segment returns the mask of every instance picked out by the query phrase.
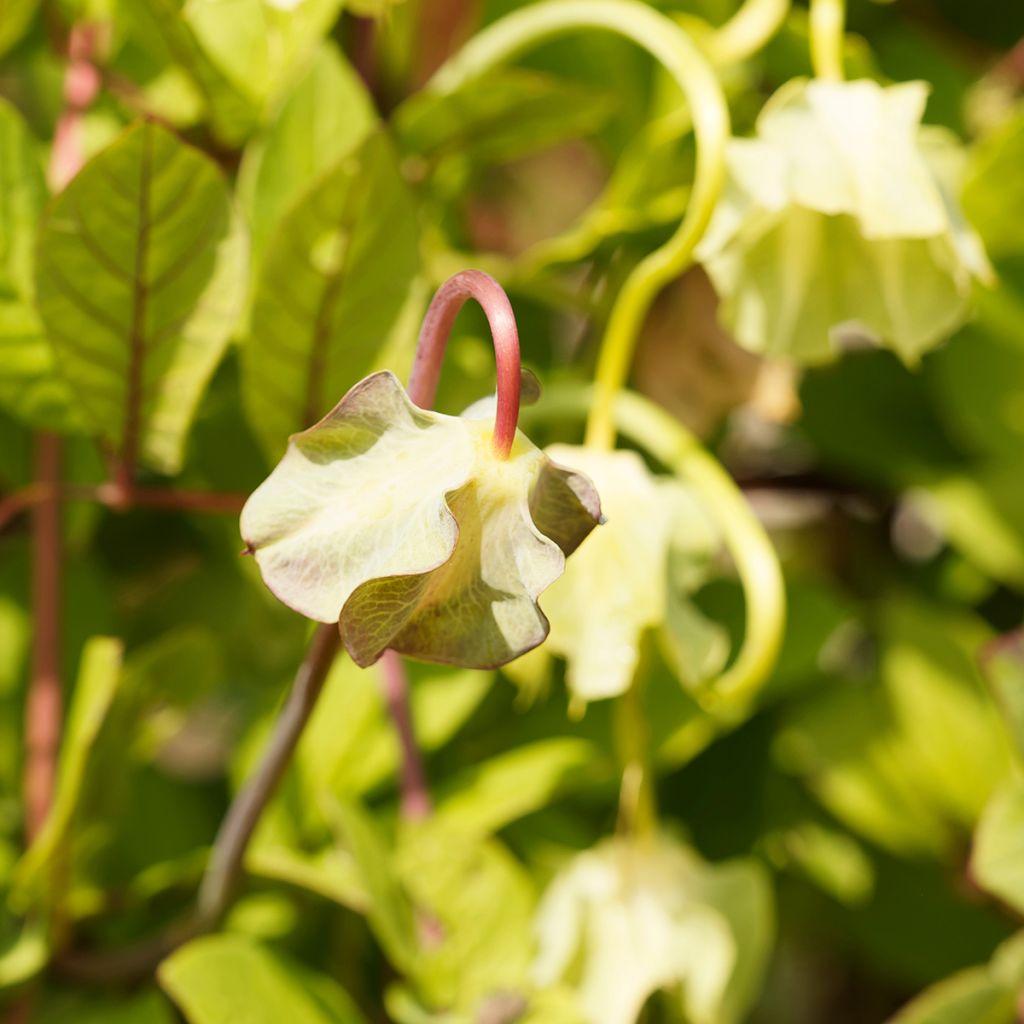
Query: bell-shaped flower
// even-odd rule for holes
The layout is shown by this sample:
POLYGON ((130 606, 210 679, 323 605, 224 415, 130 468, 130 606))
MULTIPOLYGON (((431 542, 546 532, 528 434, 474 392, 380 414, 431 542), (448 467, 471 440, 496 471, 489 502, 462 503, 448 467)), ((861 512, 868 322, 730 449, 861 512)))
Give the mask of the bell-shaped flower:
POLYGON ((955 139, 942 129, 920 125, 928 94, 925 83, 911 82, 885 87, 871 81, 792 80, 767 102, 757 121, 755 137, 729 143, 727 188, 697 251, 722 300, 720 315, 739 341, 752 351, 817 363, 834 357, 841 345, 863 339, 890 346, 909 364, 965 321, 974 277, 985 279, 991 273, 981 244, 964 219, 955 196, 959 152, 955 139))
POLYGON ((369 666, 388 648, 421 659, 477 668, 495 667, 540 644, 548 633, 548 622, 536 603, 539 594, 563 572, 565 557, 579 545, 600 518, 599 498, 586 477, 555 465, 519 431, 507 459, 494 453, 490 421, 450 416, 418 408, 392 374, 380 371, 357 383, 321 422, 291 438, 286 454, 264 483, 250 496, 241 516, 241 533, 270 590, 285 604, 313 620, 338 623, 344 645, 355 662, 369 666))
POLYGON ((562 656, 567 660, 566 681, 575 699, 588 701, 617 696, 629 689, 639 662, 643 635, 666 624, 668 617, 670 553, 680 538, 680 525, 685 526, 685 545, 708 550, 715 540, 692 498, 676 479, 652 474, 640 456, 631 451, 605 451, 555 444, 545 450, 559 464, 575 468, 592 480, 599 491, 606 522, 574 556, 564 575, 553 585, 544 600, 552 631, 544 648, 562 656))
POLYGON ((758 865, 738 861, 717 867, 703 862, 688 848, 662 835, 642 840, 619 838, 607 840, 572 859, 553 881, 541 901, 535 922, 539 946, 533 974, 538 985, 572 984, 587 1024, 634 1024, 651 995, 663 989, 677 993, 685 1019, 696 1024, 729 1024, 742 1018, 754 996, 770 950, 772 909, 769 885, 758 865))

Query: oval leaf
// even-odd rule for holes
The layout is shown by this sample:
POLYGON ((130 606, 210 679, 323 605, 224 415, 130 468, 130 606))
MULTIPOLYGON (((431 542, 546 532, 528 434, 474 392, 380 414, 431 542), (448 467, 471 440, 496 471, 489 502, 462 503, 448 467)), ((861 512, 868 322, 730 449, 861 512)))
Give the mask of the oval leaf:
POLYGON ((420 267, 414 204, 401 178, 389 143, 380 134, 370 137, 356 153, 342 159, 288 214, 266 252, 243 360, 243 398, 250 421, 270 458, 277 459, 290 435, 314 423, 329 410, 355 374, 381 367, 383 346, 398 323, 420 267))
POLYGON ((47 339, 32 300, 33 251, 38 223, 47 198, 44 176, 31 133, 18 112, 6 102, 0 101, 0 172, 4 176, 0 192, 0 222, 4 226, 0 238, 0 404, 25 422, 54 429, 71 427, 76 422, 70 407, 70 395, 63 381, 57 376, 53 351, 47 339))
POLYGON ((233 219, 229 192, 220 171, 210 160, 156 124, 143 121, 129 129, 87 165, 53 204, 41 226, 37 279, 38 309, 58 356, 59 365, 94 429, 129 463, 137 456, 157 471, 173 473, 181 466, 184 442, 200 396, 221 357, 239 313, 245 282, 245 245, 233 219))

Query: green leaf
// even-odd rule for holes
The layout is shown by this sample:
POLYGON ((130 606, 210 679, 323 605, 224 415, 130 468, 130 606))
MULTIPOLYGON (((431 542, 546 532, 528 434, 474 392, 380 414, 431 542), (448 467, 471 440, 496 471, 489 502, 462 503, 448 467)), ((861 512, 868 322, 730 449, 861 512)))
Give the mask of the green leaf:
POLYGON ((986 808, 977 829, 971 860, 972 875, 980 886, 1019 912, 1024 910, 1024 784, 1016 780, 995 795, 986 808))
POLYGON ((257 107, 248 91, 240 88, 211 57, 183 12, 179 0, 139 0, 120 8, 134 25, 145 45, 165 63, 179 66, 186 72, 205 103, 212 129, 219 139, 228 145, 237 145, 251 133, 257 121, 257 107))
POLYGON ((533 954, 533 916, 535 895, 529 874, 499 842, 448 828, 443 822, 429 822, 406 830, 398 849, 398 872, 415 905, 424 909, 436 924, 437 939, 420 950, 411 968, 419 996, 433 1007, 460 1010, 475 1020, 483 1018, 485 1008, 499 996, 524 995, 531 988, 529 972, 533 954))
POLYGON ((14 46, 24 34, 33 19, 40 4, 40 0, 5 0, 0 6, 0 55, 4 54, 14 46))
POLYGON ((33 271, 36 230, 48 195, 34 139, 18 112, 4 101, 0 101, 0 172, 3 176, 3 185, 0 189, 0 220, 5 226, 0 241, 0 403, 21 419, 33 425, 44 425, 52 429, 68 428, 75 425, 65 384, 57 375, 54 354, 35 310, 33 299, 33 271))
POLYGON ((482 834, 495 832, 511 822, 547 805, 559 795, 580 784, 602 779, 609 767, 593 743, 574 737, 556 737, 527 744, 491 758, 469 769, 450 783, 442 793, 437 810, 437 819, 453 831, 482 834))
POLYGON ((509 459, 498 459, 491 443, 491 422, 443 415, 415 407, 392 374, 382 371, 357 384, 322 422, 291 439, 286 456, 243 508, 241 530, 269 588, 289 607, 320 622, 338 621, 346 648, 358 665, 373 664, 387 648, 426 660, 477 668, 497 667, 542 642, 548 625, 537 605, 537 597, 563 570, 566 555, 591 531, 598 517, 596 493, 584 478, 553 466, 520 432, 509 459), (553 510, 562 514, 557 536, 564 548, 540 531, 553 510))
POLYGON ((1024 185, 1019 170, 1024 161, 1024 110, 1020 110, 995 132, 977 145, 972 152, 963 193, 964 208, 973 226, 978 230, 991 254, 997 257, 1024 250, 1024 185))
POLYGON ((995 642, 985 650, 982 663, 986 680, 1000 710, 1014 744, 1019 758, 1024 758, 1024 633, 1015 632, 995 642))
POLYGON ((923 491, 925 510, 953 545, 971 562, 992 578, 1019 589, 1024 584, 1024 493, 1020 486, 1018 458, 1014 456, 977 465, 968 472, 950 473, 927 485, 923 491))
POLYGON ((441 175, 440 189, 447 193, 464 180, 464 166, 494 164, 510 160, 547 147, 565 139, 589 135, 606 123, 615 103, 607 92, 527 69, 505 68, 490 72, 485 78, 458 92, 438 95, 426 90, 414 94, 395 113, 395 127, 400 147, 420 175, 441 175))
MULTIPOLYGON (((362 669, 348 658, 337 658, 297 751, 296 761, 305 801, 317 802, 325 792, 356 796, 397 777, 400 752, 395 730, 382 698, 379 669, 362 669)), ((408 663, 411 705, 419 745, 426 753, 444 746, 484 698, 493 682, 491 674, 472 670, 456 671, 408 663)))
POLYGON ((1019 932, 997 947, 988 965, 963 970, 929 988, 900 1011, 888 1024, 1014 1024, 1019 1019, 1018 1008, 1021 988, 1024 981, 1024 934, 1019 932))
POLYGON ((0 994, 9 989, 17 988, 36 977, 46 968, 50 955, 50 949, 44 927, 37 923, 30 923, 23 928, 14 941, 0 951, 0 994))
POLYGON ((1016 995, 994 980, 985 966, 964 970, 931 987, 915 999, 890 1020, 890 1024, 1016 1024, 1016 995))
POLYGON ((197 403, 222 354, 239 313, 245 285, 245 245, 233 216, 228 189, 221 173, 209 159, 154 123, 142 122, 124 132, 111 146, 89 162, 49 209, 40 229, 37 291, 39 311, 58 356, 60 367, 94 430, 124 455, 134 452, 155 470, 172 474, 181 466, 183 448, 197 403))
POLYGON ((40 888, 47 899, 58 898, 60 894, 52 891, 49 876, 69 866, 71 854, 69 846, 71 833, 82 795, 91 780, 88 765, 102 728, 112 706, 121 676, 123 648, 120 642, 110 637, 97 637, 90 640, 83 650, 79 672, 62 742, 60 761, 53 802, 44 825, 18 866, 15 885, 20 899, 24 900, 30 891, 40 888))
POLYGON ((242 935, 223 934, 198 939, 185 945, 161 964, 158 973, 159 983, 181 1010, 189 1024, 283 1024, 363 1024, 363 1018, 351 1000, 333 980, 305 969, 284 956, 242 935))
POLYGON ((269 459, 278 459, 290 434, 309 427, 329 411, 352 381, 373 370, 408 363, 415 334, 405 307, 420 300, 416 282, 420 267, 415 209, 410 192, 401 179, 390 144, 384 134, 376 133, 321 175, 282 221, 265 254, 243 356, 242 391, 246 414, 269 459))
POLYGON ((776 746, 783 766, 804 775, 811 789, 834 815, 864 835, 899 854, 950 856, 974 825, 995 788, 1004 781, 1010 764, 1006 735, 977 675, 976 652, 989 637, 986 628, 974 618, 903 599, 888 603, 880 613, 884 626, 881 679, 877 683, 849 680, 838 681, 794 711, 776 746))
POLYGON ((354 803, 336 802, 331 808, 339 834, 354 858, 369 900, 367 915, 374 932, 394 966, 403 971, 411 969, 419 953, 412 906, 400 884, 390 846, 371 817, 354 803))
POLYGON ((922 83, 905 83, 884 88, 871 81, 834 82, 797 80, 787 84, 767 103, 757 122, 757 139, 732 141, 729 156, 729 184, 697 253, 723 299, 722 316, 739 341, 753 351, 815 363, 835 357, 842 341, 863 338, 889 345, 910 364, 966 320, 973 278, 990 274, 980 242, 968 229, 955 204, 955 187, 949 184, 952 142, 919 128, 928 92, 922 83))
POLYGON ((241 203, 248 215, 252 234, 254 265, 258 263, 280 220, 302 195, 345 155, 351 152, 371 130, 377 119, 372 103, 360 79, 332 42, 324 42, 312 65, 286 97, 270 124, 246 146, 239 172, 238 190, 241 203))

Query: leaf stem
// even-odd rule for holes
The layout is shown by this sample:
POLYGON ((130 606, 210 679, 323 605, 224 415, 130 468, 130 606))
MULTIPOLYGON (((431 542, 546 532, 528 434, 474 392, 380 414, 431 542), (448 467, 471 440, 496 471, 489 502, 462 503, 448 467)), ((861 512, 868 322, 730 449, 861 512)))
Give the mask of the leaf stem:
POLYGON ((289 763, 313 710, 340 645, 340 633, 335 624, 322 624, 317 626, 306 655, 297 673, 287 700, 275 723, 273 732, 256 771, 247 781, 232 803, 218 833, 200 888, 197 902, 199 923, 204 930, 216 927, 226 913, 235 894, 242 874, 245 851, 261 816, 289 763))
POLYGON ((843 55, 844 45, 845 0, 811 0, 810 13, 810 33, 812 66, 817 77, 841 82, 844 77, 843 55))
POLYGON ((618 828, 620 832, 638 839, 643 839, 653 834, 656 828, 657 816, 653 769, 651 762, 649 729, 644 704, 644 667, 640 665, 628 689, 616 699, 614 709, 614 725, 616 744, 622 769, 618 814, 618 828))
POLYGON ((34 507, 32 531, 32 591, 33 615, 32 674, 26 699, 24 772, 25 834, 30 843, 37 835, 49 812, 54 789, 62 723, 62 693, 60 670, 61 515, 55 487, 61 472, 61 439, 52 433, 40 432, 35 437, 35 479, 44 496, 34 507))
POLYGON ((727 22, 716 29, 708 41, 706 49, 713 63, 722 67, 741 63, 761 50, 780 28, 791 6, 791 0, 747 0, 727 22))
POLYGON ((416 740, 409 699, 409 683, 401 657, 394 651, 386 650, 379 661, 382 688, 388 710, 393 722, 400 749, 400 811, 403 818, 409 821, 420 821, 429 817, 432 811, 432 803, 427 783, 421 754, 416 740))
POLYGON ((31 485, 0 499, 0 530, 23 512, 30 510, 55 496, 60 501, 94 502, 119 511, 124 511, 134 508, 153 508, 214 513, 238 513, 246 502, 244 494, 210 492, 130 485, 125 489, 113 482, 83 485, 62 483, 57 481, 46 484, 36 481, 31 485))
POLYGON ((512 307, 505 292, 494 278, 480 270, 465 270, 448 279, 436 293, 426 313, 419 337, 408 389, 409 396, 419 407, 428 408, 433 405, 440 377, 442 361, 453 324, 462 306, 472 297, 483 309, 491 329, 496 361, 497 385, 497 405, 493 438, 494 451, 501 458, 507 458, 513 443, 519 418, 521 373, 518 332, 512 307))
POLYGON ((680 87, 692 108, 697 151, 694 185, 685 217, 674 234, 662 247, 645 257, 629 274, 614 304, 602 343, 596 373, 594 399, 587 427, 587 444, 597 447, 611 447, 614 437, 613 400, 627 377, 637 335, 650 305, 661 287, 685 269, 716 205, 725 177, 725 148, 729 133, 729 114, 722 90, 707 60, 678 24, 637 0, 543 0, 515 11, 484 29, 441 68, 427 86, 427 91, 449 95, 530 47, 566 33, 588 28, 610 31, 630 39, 656 58, 680 87))

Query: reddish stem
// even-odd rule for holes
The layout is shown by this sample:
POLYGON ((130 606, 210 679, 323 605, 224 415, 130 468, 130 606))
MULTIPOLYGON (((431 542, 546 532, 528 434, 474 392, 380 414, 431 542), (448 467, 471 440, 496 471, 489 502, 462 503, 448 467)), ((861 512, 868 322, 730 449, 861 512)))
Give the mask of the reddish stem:
POLYGON ((415 736, 409 698, 408 679, 400 656, 392 650, 386 650, 380 659, 381 681, 387 707, 394 724, 401 752, 400 778, 401 794, 400 810, 403 818, 412 821, 424 820, 431 815, 432 805, 421 756, 415 736))
POLYGON ((508 458, 515 436, 519 416, 521 371, 518 334, 514 314, 506 293, 492 277, 478 270, 465 270, 451 277, 436 293, 428 309, 420 332, 416 354, 408 388, 411 400, 426 409, 433 405, 440 377, 441 366, 449 336, 457 314, 468 299, 475 299, 484 310, 491 330, 497 368, 497 406, 493 438, 494 451, 501 458, 508 458))
POLYGON ((35 478, 45 495, 35 507, 33 523, 32 570, 33 623, 32 672, 25 707, 25 754, 23 779, 26 837, 30 842, 38 833, 49 811, 54 787, 61 729, 62 709, 59 656, 60 635, 61 537, 60 509, 55 486, 59 479, 61 463, 60 438, 41 431, 35 438, 35 478))

